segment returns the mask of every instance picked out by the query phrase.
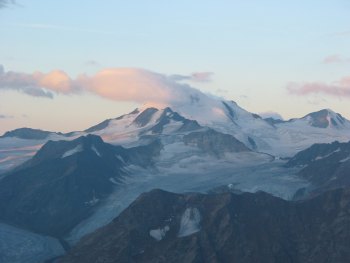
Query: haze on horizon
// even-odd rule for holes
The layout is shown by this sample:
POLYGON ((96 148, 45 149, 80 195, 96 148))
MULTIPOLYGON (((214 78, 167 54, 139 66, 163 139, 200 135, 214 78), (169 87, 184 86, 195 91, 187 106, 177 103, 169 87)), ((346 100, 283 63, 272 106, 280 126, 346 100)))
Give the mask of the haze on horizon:
POLYGON ((203 92, 235 101, 245 109, 255 113, 268 112, 277 112, 285 118, 300 117, 323 108, 330 108, 350 119, 349 105, 350 97, 350 16, 350 3, 345 0, 319 0, 282 2, 277 0, 251 1, 185 1, 167 2, 155 0, 141 2, 133 1, 105 1, 87 0, 82 4, 75 1, 11 0, 0 0, 0 133, 23 126, 58 131, 82 130, 107 118, 112 118, 130 111, 146 102, 166 104, 170 101, 182 100, 187 93, 195 88, 203 92))

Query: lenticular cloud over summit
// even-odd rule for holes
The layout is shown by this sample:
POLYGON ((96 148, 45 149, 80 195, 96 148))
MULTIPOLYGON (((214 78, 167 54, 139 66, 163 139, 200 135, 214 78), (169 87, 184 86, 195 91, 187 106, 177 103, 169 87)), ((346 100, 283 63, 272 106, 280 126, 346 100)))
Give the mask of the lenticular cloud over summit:
POLYGON ((180 81, 187 80, 196 80, 196 76, 201 75, 201 73, 195 73, 189 76, 185 76, 181 78, 176 78, 169 76, 142 69, 132 68, 114 68, 101 70, 93 76, 82 74, 74 79, 62 70, 55 70, 48 73, 36 72, 31 74, 9 71, 5 71, 4 67, 0 65, 0 89, 16 90, 32 96, 52 98, 54 94, 77 94, 85 92, 89 92, 106 98, 118 101, 130 101, 142 103, 147 102, 153 102, 159 104, 166 104, 170 102, 183 102, 203 95, 200 91, 180 81))

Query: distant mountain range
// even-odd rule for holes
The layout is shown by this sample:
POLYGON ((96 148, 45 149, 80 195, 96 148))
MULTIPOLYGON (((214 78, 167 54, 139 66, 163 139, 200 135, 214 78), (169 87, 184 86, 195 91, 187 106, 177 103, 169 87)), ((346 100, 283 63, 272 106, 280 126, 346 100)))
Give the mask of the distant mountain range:
MULTIPOLYGON (((6 132, 0 139, 0 229, 13 229, 6 235, 8 256, 16 249, 13 227, 33 232, 26 240, 35 240, 40 247, 46 238, 36 234, 53 237, 52 244, 54 253, 45 250, 45 257, 55 256, 63 249, 57 245, 58 239, 64 247, 74 246, 81 238, 108 224, 115 218, 114 222, 81 242, 63 262, 86 262, 87 257, 102 260, 101 249, 107 251, 106 262, 113 262, 118 259, 128 262, 163 262, 162 258, 173 260, 183 257, 184 262, 202 262, 205 257, 219 263, 224 258, 235 260, 241 258, 248 262, 256 261, 252 254, 266 257, 266 262, 274 261, 273 256, 285 262, 302 262, 322 258, 320 240, 331 237, 326 232, 319 236, 314 234, 324 230, 318 225, 313 228, 312 210, 326 227, 337 231, 348 225, 336 225, 341 216, 328 213, 331 206, 338 207, 338 194, 345 198, 350 181, 350 122, 339 114, 327 109, 308 114, 302 118, 285 121, 271 118, 265 119, 240 107, 234 102, 204 96, 192 100, 190 104, 171 104, 163 108, 146 106, 116 118, 106 120, 83 131, 70 132, 65 134, 26 128, 6 132), (155 188, 159 188, 183 194, 178 195, 157 191, 144 195, 132 204, 139 195, 155 188), (301 216, 304 223, 312 229, 309 238, 302 231, 301 216), (323 202, 329 202, 324 210, 310 208, 311 204, 321 206, 323 202), (287 232, 292 236, 292 240, 282 241, 287 232), (191 194, 187 192, 210 193, 209 195, 191 194), (122 237, 125 243, 118 243, 117 237, 122 237), (312 255, 305 254, 307 250, 315 251, 312 255), (302 200, 300 204, 286 200, 302 200), (236 222, 236 216, 244 218, 236 222), (102 232, 107 237, 101 239, 102 232), (215 220, 221 223, 215 226, 215 220)), ((343 241, 341 235, 335 235, 333 241, 342 243, 334 255, 334 260, 343 260, 343 241)), ((44 254, 33 250, 31 256, 41 258, 44 254)))

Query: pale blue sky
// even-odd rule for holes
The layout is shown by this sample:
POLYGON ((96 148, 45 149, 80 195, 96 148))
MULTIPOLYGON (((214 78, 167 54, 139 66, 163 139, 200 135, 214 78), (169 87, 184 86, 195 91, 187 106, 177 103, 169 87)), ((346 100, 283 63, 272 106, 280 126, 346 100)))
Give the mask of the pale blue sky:
MULTIPOLYGON (((192 84, 202 90, 234 100, 247 109, 254 112, 277 111, 287 118, 298 117, 320 108, 332 108, 350 119, 350 99, 319 94, 297 97, 288 93, 285 88, 289 82, 333 82, 350 75, 350 2, 346 0, 299 0, 289 1, 267 0, 216 1, 208 0, 181 0, 175 1, 153 0, 137 1, 99 0, 71 1, 17 0, 17 5, 0 9, 0 63, 8 70, 29 73, 37 71, 46 72, 57 69, 63 70, 73 77, 82 73, 93 74, 105 68, 124 67, 138 67, 165 74, 189 74, 194 72, 209 71, 214 73, 212 83, 192 84), (327 64, 321 62, 330 55, 338 55, 345 61, 327 64)), ((135 107, 135 103, 109 101, 92 95, 76 96, 58 96, 53 99, 35 98, 12 91, 0 91, 0 114, 14 117, 0 119, 0 132, 21 126, 34 126, 46 129, 64 130, 81 129, 109 117, 114 117, 135 107), (83 119, 77 123, 72 117, 83 119), (63 119, 69 126, 62 126, 63 119), (75 108, 81 109, 71 115, 75 108), (54 122, 50 116, 55 116, 54 122)))

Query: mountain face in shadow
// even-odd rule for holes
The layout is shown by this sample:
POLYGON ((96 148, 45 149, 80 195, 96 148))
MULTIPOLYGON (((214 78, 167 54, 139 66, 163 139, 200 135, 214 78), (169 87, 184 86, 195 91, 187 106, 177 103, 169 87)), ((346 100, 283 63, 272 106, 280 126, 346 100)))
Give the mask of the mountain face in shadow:
POLYGON ((0 186, 0 219, 8 223, 13 224, 41 233, 57 237, 61 237, 66 234, 76 225, 91 214, 97 205, 112 193, 113 189, 122 184, 124 177, 128 175, 123 169, 127 164, 144 165, 151 165, 151 158, 160 151, 161 145, 156 141, 148 145, 128 149, 118 146, 113 146, 106 143, 98 136, 90 135, 70 141, 49 141, 40 149, 34 157, 8 174, 2 180, 0 186))
POLYGON ((321 195, 315 198, 299 202, 286 201, 261 192, 254 194, 245 193, 238 195, 229 193, 204 195, 200 194, 177 194, 156 190, 143 194, 123 212, 108 225, 85 237, 63 258, 59 262, 63 263, 78 262, 346 262, 350 257, 350 234, 348 230, 350 226, 350 189, 338 189, 321 195))

